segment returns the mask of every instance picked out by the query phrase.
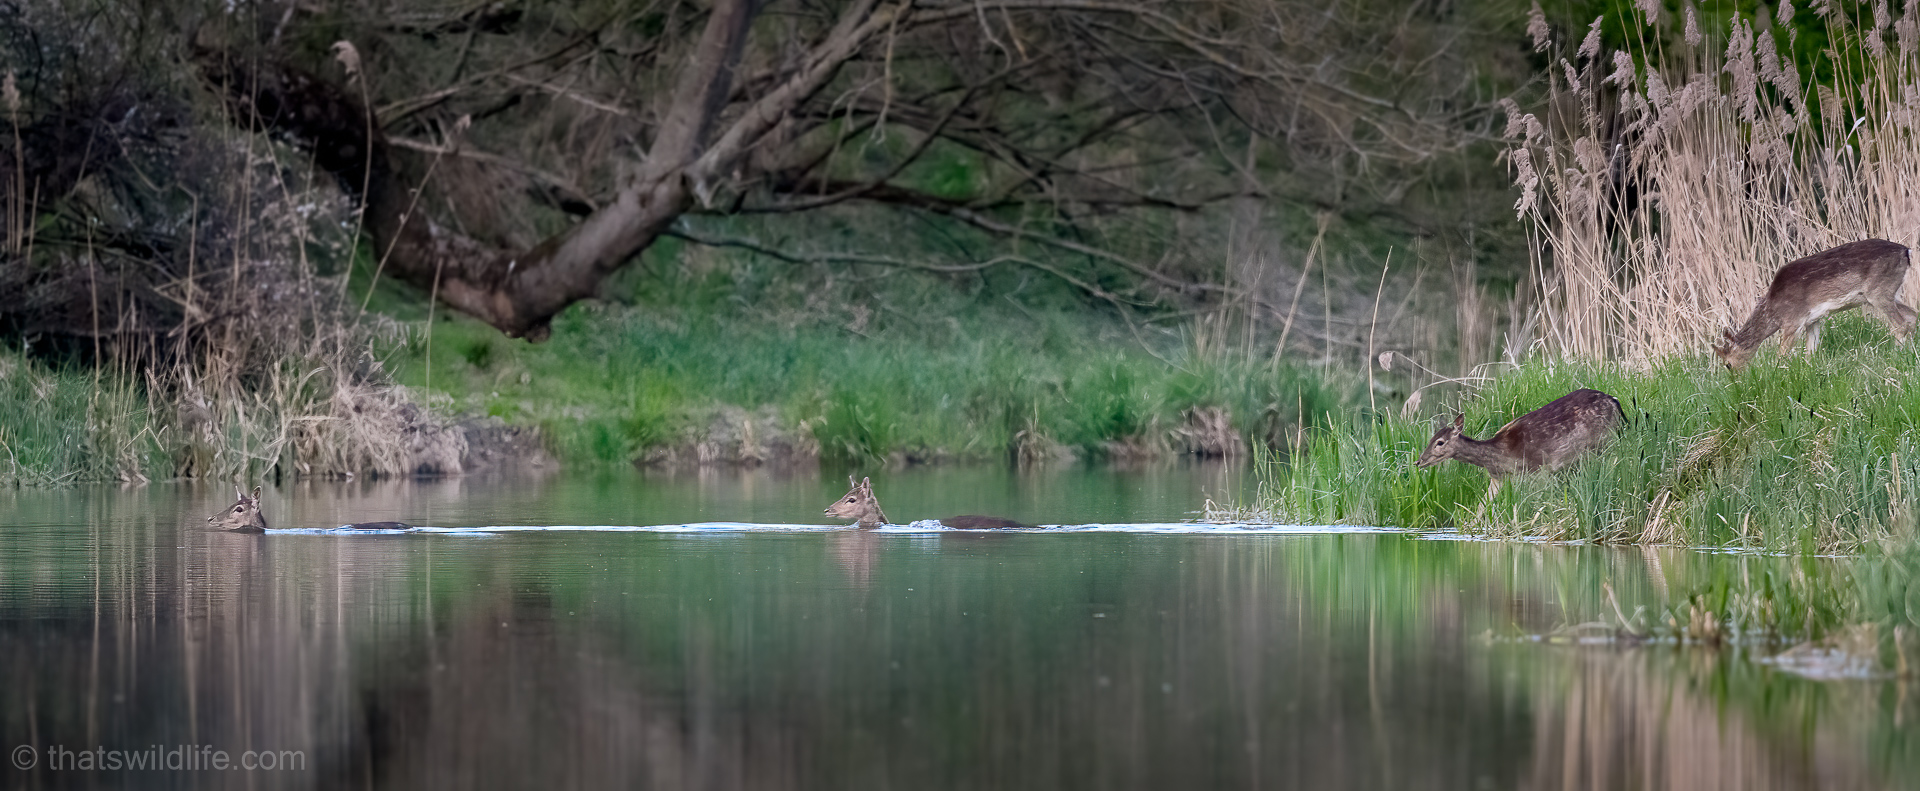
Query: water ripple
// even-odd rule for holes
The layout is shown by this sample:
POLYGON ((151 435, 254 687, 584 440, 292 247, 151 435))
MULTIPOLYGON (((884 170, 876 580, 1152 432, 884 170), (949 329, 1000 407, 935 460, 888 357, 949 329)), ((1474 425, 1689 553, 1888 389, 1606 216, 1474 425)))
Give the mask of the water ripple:
MULTIPOLYGON (((274 529, 266 532, 273 535, 371 536, 421 534, 464 536, 488 536, 506 533, 579 532, 709 533, 776 533, 849 531, 851 527, 842 525, 724 522, 649 525, 505 525, 462 527, 414 527, 410 529, 366 529, 347 526, 319 529, 274 529)), ((904 525, 886 525, 869 531, 882 534, 967 533, 983 532, 1036 534, 1101 532, 1119 533, 1253 535, 1298 535, 1391 533, 1406 532, 1393 528, 1363 527, 1340 525, 1282 525, 1239 523, 1093 523, 985 530, 966 530, 946 527, 935 520, 923 520, 904 525)))

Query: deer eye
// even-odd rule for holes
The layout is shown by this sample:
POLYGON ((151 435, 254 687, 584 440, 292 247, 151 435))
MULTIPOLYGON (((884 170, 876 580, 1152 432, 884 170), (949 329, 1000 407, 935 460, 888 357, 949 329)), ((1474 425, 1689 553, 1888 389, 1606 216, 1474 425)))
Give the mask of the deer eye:
POLYGON ((244 510, 242 506, 235 506, 233 510, 234 513, 239 513, 244 510))
POLYGON ((1436 440, 1434 444, 1437 446, 1444 445, 1447 441, 1444 439, 1436 440))

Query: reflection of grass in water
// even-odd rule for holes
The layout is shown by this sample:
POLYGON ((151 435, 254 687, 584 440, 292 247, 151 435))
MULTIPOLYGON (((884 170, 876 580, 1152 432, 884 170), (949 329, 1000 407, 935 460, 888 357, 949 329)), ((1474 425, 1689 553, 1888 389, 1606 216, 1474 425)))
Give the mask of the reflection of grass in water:
POLYGON ((1874 757, 1871 767, 1893 777, 1920 770, 1920 730, 1898 724, 1920 701, 1885 692, 1905 690, 1903 685, 1813 682, 1752 661, 1809 640, 1863 654, 1881 674, 1911 677, 1920 664, 1920 543, 1904 542, 1849 558, 1713 554, 1679 548, 1566 546, 1503 542, 1436 542, 1368 536, 1295 541, 1279 558, 1285 580, 1324 613, 1360 613, 1385 634, 1409 630, 1441 645, 1475 633, 1529 660, 1514 665, 1535 675, 1541 716, 1573 686, 1589 693, 1627 693, 1621 684, 1645 683, 1658 696, 1637 702, 1618 700, 1612 714, 1587 723, 1665 711, 1681 699, 1666 693, 1710 690, 1714 707, 1744 711, 1762 731, 1816 722, 1815 710, 1826 709, 1822 737, 1863 745, 1874 757), (1574 637, 1612 638, 1606 646, 1571 646, 1574 637))
POLYGON ((1434 528, 1459 527, 1494 536, 1739 547, 1777 551, 1853 551, 1889 537, 1914 534, 1916 485, 1920 485, 1920 391, 1907 386, 1920 362, 1919 346, 1891 344, 1882 325, 1853 315, 1829 322, 1826 342, 1817 356, 1762 357, 1744 375, 1732 376, 1705 357, 1667 361, 1643 372, 1594 363, 1531 364, 1496 380, 1471 398, 1465 409, 1469 434, 1483 439, 1504 423, 1578 387, 1594 387, 1619 397, 1631 421, 1607 449, 1561 475, 1516 477, 1493 501, 1485 499, 1486 475, 1481 469, 1452 461, 1421 471, 1411 465, 1431 434, 1428 422, 1392 417, 1323 422, 1289 463, 1263 463, 1262 493, 1254 509, 1276 519, 1434 528))
MULTIPOLYGON (((1397 772, 1445 772, 1463 765, 1504 778, 1561 749, 1603 761, 1641 754, 1660 767, 1701 764, 1730 731, 1765 750, 1726 756, 1764 767, 1759 756, 1827 751, 1846 772, 1867 768, 1895 778, 1920 768, 1920 730, 1896 723, 1895 684, 1811 684, 1748 662, 1739 652, 1483 645, 1469 639, 1613 619, 1609 586, 1625 614, 1647 623, 1698 594, 1736 600, 1764 588, 1812 599, 1857 589, 1896 602, 1899 590, 1867 586, 1869 560, 1714 555, 1675 549, 1420 541, 1403 537, 901 536, 844 531, 828 535, 546 535, 475 541, 420 536, 400 542, 289 542, 209 567, 210 585, 261 578, 286 595, 199 605, 227 624, 246 614, 279 627, 249 639, 275 646, 349 645, 354 668, 416 668, 425 649, 485 658, 515 647, 520 662, 453 661, 447 673, 381 672, 363 678, 369 701, 432 699, 451 712, 476 689, 514 688, 498 668, 536 667, 538 682, 621 703, 628 678, 664 700, 669 723, 690 702, 724 712, 768 712, 821 740, 811 755, 851 758, 876 748, 866 723, 886 724, 887 746, 919 747, 943 760, 909 762, 936 785, 979 767, 1005 767, 1007 743, 1045 746, 1026 754, 1128 759, 1189 757, 1210 772, 1229 765, 1207 751, 1248 739, 1309 741, 1321 760, 1351 771, 1344 783, 1395 788, 1372 747, 1386 744, 1397 772), (380 548, 384 574, 355 576, 339 592, 352 619, 299 619, 300 593, 338 576, 332 566, 380 548), (1167 744, 1141 745, 1142 724, 1168 723, 1167 744), (1557 737, 1560 723, 1595 726, 1577 746, 1557 737), (1346 738, 1319 741, 1331 723, 1342 723, 1346 738), (911 728, 894 726, 903 706, 917 715, 911 728)), ((154 605, 145 576, 90 572, 103 555, 129 568, 169 568, 188 556, 150 535, 178 510, 125 494, 102 497, 101 522, 141 527, 102 532, 102 552, 61 551, 57 540, 0 555, 0 579, 100 579, 100 586, 48 586, 29 603, 82 628, 41 630, 80 638, 103 600, 112 612, 154 605)), ((1772 608, 1784 642, 1804 638, 1808 616, 1779 594, 1772 608)), ((1815 610, 1813 624, 1845 623, 1850 609, 1815 610)), ((138 619, 106 617, 107 634, 143 627, 138 619)), ((1268 753, 1267 779, 1293 768, 1268 753)), ((1728 618, 1748 616, 1717 598, 1710 603, 1728 618)), ((605 487, 629 487, 627 477, 606 475, 605 487)), ((608 496, 590 487, 570 491, 589 499, 608 496)))
MULTIPOLYGON (((1656 641, 1720 647, 1709 670, 1716 699, 1747 711, 1759 721, 1812 722, 1815 709, 1842 704, 1856 713, 1821 726, 1822 737, 1861 742, 1873 757, 1869 765, 1885 777, 1901 777, 1920 770, 1920 732, 1899 722, 1911 718, 1915 703, 1901 685, 1863 685, 1855 681, 1812 681, 1753 661, 1797 644, 1826 646, 1842 652, 1840 663, 1857 663, 1876 676, 1911 679, 1920 662, 1920 543, 1906 540, 1887 545, 1871 545, 1858 557, 1715 555, 1688 550, 1646 550, 1647 570, 1659 573, 1659 585, 1620 585, 1621 569, 1607 569, 1609 580, 1596 580, 1591 568, 1578 586, 1586 594, 1580 617, 1656 641)), ((1654 644, 1643 649, 1648 663, 1699 664, 1696 657, 1654 644)))
MULTIPOLYGON (((827 458, 870 462, 897 453, 923 457, 1006 458, 1023 432, 1098 455, 1104 442, 1166 436, 1191 406, 1227 407, 1242 433, 1283 436, 1301 416, 1315 421, 1343 403, 1342 387, 1324 373, 1283 364, 1175 356, 1166 362, 1147 353, 1128 335, 1110 337, 1067 317, 996 312, 965 314, 939 322, 938 330, 853 333, 842 327, 698 313, 673 318, 638 309, 571 310, 555 322, 552 340, 538 346, 500 340, 492 330, 460 317, 435 323, 432 385, 461 408, 542 426, 560 457, 570 461, 627 461, 646 448, 679 440, 702 427, 720 405, 776 408, 790 426, 807 422, 827 458)), ((424 383, 424 345, 416 343, 391 362, 400 382, 424 383)))
MULTIPOLYGON (((1920 769, 1920 731, 1893 722, 1901 700, 1804 680, 1750 661, 1798 641, 1846 636, 1869 622, 1884 639, 1878 665, 1898 669, 1892 636, 1897 620, 1920 618, 1920 604, 1896 611, 1887 606, 1913 591, 1908 570, 1920 562, 1920 549, 1854 559, 1710 554, 1690 550, 1424 541, 1392 536, 1343 536, 1166 543, 1139 537, 1089 536, 1101 549, 1037 551, 1047 537, 1010 537, 1006 545, 947 542, 934 552, 897 537, 848 535, 872 541, 871 583, 877 592, 936 591, 936 610, 986 615, 998 640, 1036 652, 1023 658, 1038 673, 1089 653, 1087 624, 1131 632, 1129 646, 1153 646, 1140 661, 1110 664, 1147 667, 1218 639, 1260 661, 1224 664, 1230 681, 1257 688, 1291 672, 1317 673, 1330 698, 1358 701, 1404 693, 1424 682, 1395 676, 1417 665, 1455 667, 1463 637, 1535 635, 1585 623, 1620 628, 1620 614, 1654 641, 1628 652, 1620 645, 1576 648, 1499 640, 1503 661, 1461 661, 1455 687, 1476 689, 1460 703, 1478 707, 1495 698, 1535 714, 1567 717, 1568 724, 1608 725, 1615 717, 1647 727, 1638 737, 1713 742, 1729 721, 1710 717, 1664 722, 1682 702, 1695 714, 1731 711, 1744 713, 1742 732, 1765 739, 1818 720, 1823 735, 1872 752, 1874 769, 1895 773, 1920 769), (1705 650, 1701 632, 1687 633, 1694 609, 1712 609, 1722 650, 1705 650), (1591 716, 1564 708, 1571 691, 1608 694, 1592 698, 1591 716), (1316 666, 1288 664, 1298 656, 1336 659, 1316 666), (1176 590, 1209 591, 1205 596, 1173 597, 1176 590), (1185 640, 1166 639, 1172 623, 1185 640)), ((922 628, 933 644, 912 642, 914 661, 964 675, 970 635, 902 604, 894 628, 922 628)), ((713 569, 636 567, 618 574, 623 583, 671 574, 647 584, 660 591, 734 590, 726 557, 712 557, 713 569)), ((776 629, 845 629, 845 623, 804 621, 783 593, 776 629)), ((716 623, 739 617, 742 593, 733 600, 690 602, 716 623)), ((753 635, 778 646, 802 641, 787 632, 753 635)), ((664 624, 634 633, 665 636, 687 632, 664 624)), ((785 578, 755 582, 771 592, 795 587, 785 578)), ((574 591, 564 606, 591 606, 589 591, 574 591)), ((664 611, 632 617, 669 621, 677 615, 664 611)), ((1558 739, 1535 745, 1536 755, 1554 750, 1558 739)), ((780 566, 790 576, 809 566, 801 562, 780 566)), ((679 655, 665 646, 647 646, 661 656, 679 655)), ((1202 679, 1178 678, 1182 691, 1202 679)), ((1710 758, 1679 755, 1674 764, 1710 758)), ((870 640, 856 628, 845 639, 870 640)))
POLYGON ((1910 633, 1920 620, 1920 543, 1903 543, 1852 558, 1710 553, 1674 548, 1629 548, 1547 545, 1511 542, 1439 542, 1333 537, 1300 542, 1285 560, 1289 577, 1335 608, 1369 602, 1381 616, 1431 621, 1434 606, 1455 593, 1477 591, 1497 606, 1483 613, 1494 620, 1461 625, 1497 637, 1569 633, 1586 627, 1620 639, 1778 646, 1835 637, 1866 625, 1886 637, 1888 667, 1896 628, 1910 633), (1380 590, 1396 592, 1382 599, 1380 590))

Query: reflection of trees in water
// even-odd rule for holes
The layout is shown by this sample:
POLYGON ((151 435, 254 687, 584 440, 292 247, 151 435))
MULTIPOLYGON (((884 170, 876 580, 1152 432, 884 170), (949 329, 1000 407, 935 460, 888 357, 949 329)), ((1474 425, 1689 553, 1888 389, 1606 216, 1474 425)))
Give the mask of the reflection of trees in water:
MULTIPOLYGON (((242 750, 300 750, 308 771, 276 773, 264 782, 274 787, 541 787, 784 788, 796 777, 791 731, 776 718, 742 718, 725 706, 681 704, 680 695, 649 694, 630 663, 598 646, 595 637, 558 625, 547 596, 515 580, 507 567, 494 567, 453 604, 433 601, 405 572, 418 543, 186 532, 183 563, 170 565, 154 554, 174 552, 173 539, 114 548, 113 578, 90 590, 65 589, 30 619, 0 619, 0 663, 11 683, 0 686, 5 743, 136 750, 155 745, 209 745, 236 760, 242 750)), ((160 784, 255 787, 264 781, 257 773, 51 775, 41 766, 41 782, 117 783, 136 776, 160 784)), ((690 666, 699 667, 700 646, 717 638, 694 633, 690 666)), ((715 680, 688 678, 696 691, 715 680)))
POLYGON ((1534 789, 1593 789, 1644 788, 1769 790, 1811 788, 1842 789, 1883 787, 1868 770, 1867 733, 1835 711, 1872 712, 1881 684, 1817 684, 1781 678, 1761 681, 1767 671, 1715 652, 1653 648, 1641 650, 1577 650, 1554 653, 1566 661, 1547 664, 1533 681, 1534 717, 1533 758, 1523 787, 1534 789), (1728 705, 1726 686, 1744 687, 1729 674, 1744 674, 1752 687, 1742 705, 1728 705), (1756 705, 1773 710, 1767 722, 1757 722, 1746 711, 1756 705))
POLYGON ((717 680, 697 673, 712 634, 689 634, 689 697, 651 690, 644 673, 588 635, 555 621, 554 603, 543 595, 504 591, 461 603, 436 636, 399 661, 406 670, 355 673, 364 732, 350 738, 367 753, 361 762, 381 783, 397 787, 704 788, 790 788, 798 776, 796 732, 776 717, 741 717, 713 688, 717 680))
MULTIPOLYGON (((856 532, 752 537, 566 536, 470 541, 212 535, 152 526, 90 537, 93 544, 0 566, 7 581, 38 575, 49 587, 0 621, 0 664, 17 683, 0 691, 0 714, 10 743, 129 746, 159 743, 305 751, 313 772, 272 778, 280 785, 753 788, 816 787, 1639 787, 1864 787, 1871 726, 1834 720, 1874 708, 1867 686, 1763 688, 1743 660, 1658 650, 1582 653, 1523 646, 1484 647, 1464 636, 1514 598, 1466 574, 1459 556, 1485 548, 1377 537, 1343 539, 1081 536, 908 537, 856 532)), ((260 782, 239 773, 182 778, 213 785, 260 782)))

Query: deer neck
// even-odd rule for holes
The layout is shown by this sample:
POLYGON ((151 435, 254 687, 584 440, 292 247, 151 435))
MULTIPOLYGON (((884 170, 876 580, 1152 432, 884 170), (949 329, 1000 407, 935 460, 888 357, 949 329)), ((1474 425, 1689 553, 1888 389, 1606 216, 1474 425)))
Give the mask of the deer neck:
POLYGON ((1764 297, 1747 321, 1735 332, 1730 340, 1734 347, 1744 350, 1752 349, 1779 330, 1782 324, 1781 318, 1764 297))
POLYGON ((857 503, 857 507, 852 514, 845 514, 841 516, 853 516, 856 520, 857 526, 861 528, 871 528, 890 523, 876 499, 869 493, 857 503))
POLYGON ((1503 475, 1514 471, 1518 466, 1518 461, 1513 454, 1502 447, 1497 434, 1493 439, 1483 440, 1475 440, 1462 434, 1458 436, 1452 454, 1453 459, 1485 468, 1492 475, 1503 475))

